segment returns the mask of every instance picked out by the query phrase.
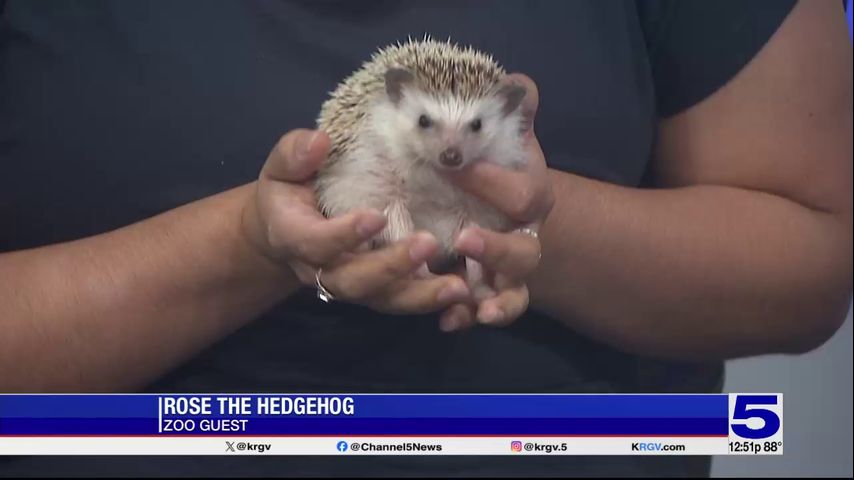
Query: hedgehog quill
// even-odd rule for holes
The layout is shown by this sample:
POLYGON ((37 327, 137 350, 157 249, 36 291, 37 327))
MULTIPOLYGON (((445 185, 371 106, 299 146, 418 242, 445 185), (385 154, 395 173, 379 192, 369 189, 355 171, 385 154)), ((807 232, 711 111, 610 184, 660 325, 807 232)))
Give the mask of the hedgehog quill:
MULTIPOLYGON (((425 38, 383 48, 338 86, 321 108, 317 127, 329 134, 332 144, 329 155, 318 173, 315 185, 320 209, 328 217, 338 216, 358 208, 374 208, 384 213, 388 221, 384 230, 371 243, 376 248, 400 240, 417 230, 426 230, 435 236, 440 247, 437 259, 418 271, 421 275, 446 269, 457 259, 452 246, 456 234, 465 227, 476 226, 501 231, 509 231, 514 223, 498 210, 455 186, 442 176, 442 170, 460 170, 476 162, 489 162, 509 168, 523 168, 526 161, 523 145, 521 103, 526 91, 523 87, 503 82, 506 72, 491 56, 473 49, 425 38)), ((482 266, 466 257, 466 280, 477 299, 494 294, 485 282, 482 266)))

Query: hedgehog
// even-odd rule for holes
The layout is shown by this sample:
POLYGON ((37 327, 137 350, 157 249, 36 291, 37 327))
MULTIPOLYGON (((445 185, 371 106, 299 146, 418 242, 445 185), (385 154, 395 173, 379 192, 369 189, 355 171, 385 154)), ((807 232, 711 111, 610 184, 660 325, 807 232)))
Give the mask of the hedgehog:
MULTIPOLYGON (((474 48, 425 38, 383 47, 336 88, 322 106, 316 125, 331 138, 331 148, 316 177, 315 188, 319 208, 326 217, 334 217, 359 208, 375 208, 387 217, 386 227, 370 243, 375 249, 400 240, 417 230, 426 230, 435 236, 439 245, 438 255, 418 271, 419 276, 445 272, 462 262, 454 252, 453 245, 457 233, 466 227, 474 226, 506 232, 514 226, 512 220, 487 203, 453 185, 443 173, 466 168, 476 162, 488 162, 514 169, 524 168, 526 159, 523 146, 521 103, 526 93, 523 87, 506 80, 506 71, 489 55, 474 48)), ((472 293, 481 298, 495 294, 485 281, 482 265, 465 257, 465 276, 472 293)))

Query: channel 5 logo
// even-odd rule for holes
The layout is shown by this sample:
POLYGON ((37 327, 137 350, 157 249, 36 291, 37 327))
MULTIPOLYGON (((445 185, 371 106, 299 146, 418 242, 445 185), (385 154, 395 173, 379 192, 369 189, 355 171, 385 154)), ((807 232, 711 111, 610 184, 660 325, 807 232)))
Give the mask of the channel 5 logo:
POLYGON ((511 444, 511 451, 516 452, 521 452, 522 450, 522 442, 520 441, 512 441, 511 444))
POLYGON ((729 394, 729 426, 731 435, 750 440, 770 439, 774 437, 782 437, 783 415, 783 394, 729 394))

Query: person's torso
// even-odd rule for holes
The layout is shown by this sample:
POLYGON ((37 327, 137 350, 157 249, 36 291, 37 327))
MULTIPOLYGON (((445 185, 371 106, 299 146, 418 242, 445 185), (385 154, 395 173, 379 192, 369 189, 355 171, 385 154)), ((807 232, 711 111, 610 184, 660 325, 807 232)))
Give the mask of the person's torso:
MULTIPOLYGON (((537 82, 541 98, 535 129, 551 168, 629 186, 639 186, 645 173, 655 134, 654 94, 641 30, 633 1, 520 2, 237 2, 11 2, 5 4, 0 38, 0 251, 16 250, 98 234, 255 179, 273 143, 289 129, 313 126, 321 104, 331 90, 379 47, 427 34, 492 53, 508 71, 525 72, 537 82)), ((436 315, 409 317, 385 316, 351 305, 320 303, 308 288, 151 386, 151 391, 547 392, 711 391, 719 387, 720 365, 679 365, 626 354, 577 334, 562 322, 539 314, 536 307, 510 327, 499 329, 480 327, 461 333, 441 334, 436 315)))

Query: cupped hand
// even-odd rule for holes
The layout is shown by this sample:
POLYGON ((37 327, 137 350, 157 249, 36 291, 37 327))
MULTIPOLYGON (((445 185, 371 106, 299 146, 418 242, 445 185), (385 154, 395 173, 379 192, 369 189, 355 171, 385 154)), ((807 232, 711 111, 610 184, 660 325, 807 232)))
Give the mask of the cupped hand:
POLYGON ((424 313, 442 310, 452 304, 469 300, 469 291, 463 280, 455 274, 417 278, 413 273, 437 253, 437 240, 430 233, 418 232, 396 243, 378 250, 367 251, 361 247, 384 227, 386 219, 379 211, 367 209, 358 210, 333 218, 326 218, 318 210, 311 179, 326 157, 330 146, 330 139, 323 131, 295 130, 283 136, 270 153, 260 173, 255 193, 243 210, 243 230, 250 242, 262 255, 279 264, 287 266, 303 285, 314 287, 318 271, 323 285, 337 300, 361 304, 379 311, 391 313, 424 313))

